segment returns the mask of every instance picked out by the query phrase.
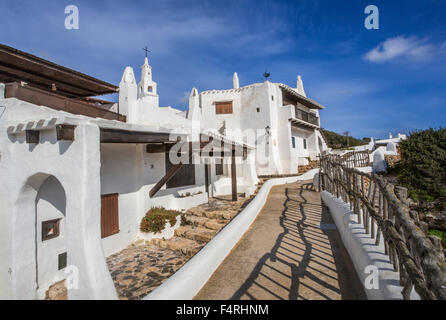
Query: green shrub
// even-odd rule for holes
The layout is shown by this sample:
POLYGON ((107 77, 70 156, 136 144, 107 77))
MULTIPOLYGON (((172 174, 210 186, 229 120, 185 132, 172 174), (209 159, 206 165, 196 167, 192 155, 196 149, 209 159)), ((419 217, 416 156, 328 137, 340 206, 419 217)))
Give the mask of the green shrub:
POLYGON ((436 236, 442 239, 442 244, 445 249, 446 247, 446 232, 434 229, 430 230, 429 229, 429 234, 435 236, 436 236))
POLYGON ((171 226, 175 225, 176 221, 176 216, 181 214, 181 212, 173 210, 168 210, 164 208, 160 207, 154 207, 149 210, 143 218, 140 224, 140 230, 143 232, 149 232, 158 233, 162 231, 165 227, 166 222, 169 221, 170 225, 171 226))
POLYGON ((437 130, 432 129, 420 131, 411 132, 407 140, 401 142, 400 146, 401 160, 398 166, 398 177, 400 183, 412 190, 411 197, 416 198, 425 203, 437 201, 440 210, 446 208, 446 129, 442 128, 437 130))

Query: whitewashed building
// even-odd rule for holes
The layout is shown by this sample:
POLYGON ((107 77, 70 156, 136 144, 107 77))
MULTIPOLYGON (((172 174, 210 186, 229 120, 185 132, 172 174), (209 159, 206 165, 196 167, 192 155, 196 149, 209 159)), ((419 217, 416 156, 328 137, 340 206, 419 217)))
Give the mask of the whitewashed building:
POLYGON ((316 160, 318 155, 327 149, 327 145, 321 132, 319 112, 324 107, 306 96, 301 77, 298 75, 296 87, 293 88, 281 83, 274 83, 267 81, 240 87, 238 75, 234 72, 233 83, 233 88, 225 90, 210 90, 198 93, 195 88, 191 91, 189 106, 188 119, 199 122, 203 127, 225 133, 226 135, 244 139, 256 147, 256 168, 258 175, 293 174, 298 172, 298 166, 307 164, 309 160, 316 160))
POLYGON ((67 277, 69 299, 113 299, 118 297, 106 264, 105 257, 124 248, 139 237, 139 223, 146 212, 155 205, 175 209, 185 209, 208 201, 208 196, 244 192, 248 195, 254 191, 257 182, 253 147, 195 127, 180 110, 159 107, 156 83, 152 79, 151 68, 146 58, 141 70, 141 80, 137 85, 132 68, 126 67, 118 87, 7 46, 0 45, 0 60, 9 66, 8 72, 0 71, 0 299, 41 299, 50 285, 67 277), (180 145, 190 147, 179 151, 197 161, 193 163, 175 163, 169 158, 170 150, 180 145), (109 93, 116 93, 119 89, 119 103, 109 103, 92 97, 109 93), (215 163, 215 154, 229 152, 229 163, 221 166, 215 163), (212 146, 214 152, 207 156, 201 153, 203 146, 212 146), (179 136, 184 140, 177 144, 179 136))

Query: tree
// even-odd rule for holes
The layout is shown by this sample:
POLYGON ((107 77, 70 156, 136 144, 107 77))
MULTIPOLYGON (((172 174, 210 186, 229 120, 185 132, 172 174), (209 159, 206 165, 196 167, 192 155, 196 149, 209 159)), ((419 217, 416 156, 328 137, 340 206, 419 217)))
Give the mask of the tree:
POLYGON ((347 147, 349 147, 349 131, 345 131, 343 134, 346 136, 347 140, 347 147))
POLYGON ((441 128, 437 130, 433 129, 411 132, 407 140, 401 141, 400 146, 401 160, 398 164, 397 169, 400 183, 409 188, 412 194, 412 198, 416 197, 422 202, 431 202, 437 200, 442 208, 446 210, 446 128, 441 128))

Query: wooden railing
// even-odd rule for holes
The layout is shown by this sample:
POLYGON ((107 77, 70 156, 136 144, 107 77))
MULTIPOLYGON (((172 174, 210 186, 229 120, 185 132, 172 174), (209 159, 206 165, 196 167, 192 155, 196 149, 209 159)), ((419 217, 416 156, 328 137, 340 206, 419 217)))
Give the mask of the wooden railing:
POLYGON ((410 210, 407 201, 407 189, 391 185, 381 177, 374 174, 367 174, 334 161, 329 157, 321 157, 320 188, 330 193, 350 204, 350 207, 358 217, 358 223, 363 225, 367 234, 379 244, 382 236, 384 243, 385 251, 393 265, 394 269, 400 276, 400 284, 403 288, 402 293, 404 299, 409 299, 413 287, 422 299, 431 300, 446 300, 446 266, 445 257, 442 251, 440 238, 427 235, 427 225, 419 220, 418 213, 410 210))
POLYGON ((312 124, 318 126, 318 117, 315 115, 311 113, 301 110, 295 106, 295 116, 296 118, 312 124))
POLYGON ((331 154, 327 156, 331 161, 341 164, 349 168, 362 167, 366 167, 371 165, 370 160, 370 154, 368 150, 364 150, 366 151, 355 151, 349 152, 341 156, 335 154, 331 154))

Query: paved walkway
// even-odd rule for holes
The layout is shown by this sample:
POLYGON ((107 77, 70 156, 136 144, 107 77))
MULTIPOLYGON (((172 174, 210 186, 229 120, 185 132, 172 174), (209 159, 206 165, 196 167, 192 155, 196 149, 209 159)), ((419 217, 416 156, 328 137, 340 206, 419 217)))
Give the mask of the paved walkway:
POLYGON ((366 299, 362 286, 328 211, 321 206, 319 193, 310 190, 310 183, 300 183, 273 187, 261 213, 244 236, 216 271, 208 282, 195 298, 200 299, 282 299, 286 300, 307 299, 329 300, 346 299, 366 299))

